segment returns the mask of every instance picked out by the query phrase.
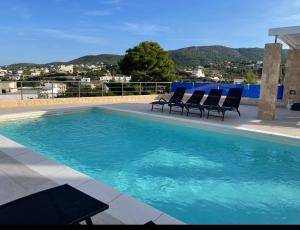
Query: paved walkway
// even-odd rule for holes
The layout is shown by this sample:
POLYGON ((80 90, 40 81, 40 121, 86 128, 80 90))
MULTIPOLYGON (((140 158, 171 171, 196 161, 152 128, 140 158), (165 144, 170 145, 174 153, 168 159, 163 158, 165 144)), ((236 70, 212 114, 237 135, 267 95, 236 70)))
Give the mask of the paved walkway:
POLYGON ((218 117, 210 117, 208 120, 205 113, 201 119, 198 115, 191 115, 190 117, 186 117, 186 113, 182 116, 178 113, 169 114, 168 108, 165 109, 164 113, 161 113, 161 111, 150 111, 151 108, 149 104, 143 103, 130 103, 128 104, 121 104, 109 105, 109 107, 140 112, 157 115, 162 115, 166 117, 171 117, 182 118, 186 120, 201 121, 210 124, 214 124, 223 125, 242 128, 246 129, 257 130, 268 132, 272 132, 300 137, 300 112, 288 110, 284 108, 277 108, 276 115, 276 120, 272 121, 265 121, 257 120, 256 116, 258 108, 254 105, 241 105, 240 110, 242 115, 240 118, 236 112, 230 112, 226 113, 225 121, 223 121, 218 117))

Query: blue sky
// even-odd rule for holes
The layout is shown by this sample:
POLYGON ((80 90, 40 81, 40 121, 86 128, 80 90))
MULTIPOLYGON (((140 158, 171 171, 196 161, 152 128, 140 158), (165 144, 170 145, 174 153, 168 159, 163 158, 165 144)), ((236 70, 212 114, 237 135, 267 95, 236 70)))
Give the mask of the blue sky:
POLYGON ((267 34, 269 28, 274 27, 300 25, 300 0, 204 0, 59 0, 1 0, 0 29, 0 65, 23 62, 45 63, 55 61, 67 61, 84 55, 105 53, 124 54, 127 49, 145 40, 158 41, 164 49, 171 50, 191 46, 214 45, 223 45, 231 47, 263 47, 265 43, 274 41, 267 34))

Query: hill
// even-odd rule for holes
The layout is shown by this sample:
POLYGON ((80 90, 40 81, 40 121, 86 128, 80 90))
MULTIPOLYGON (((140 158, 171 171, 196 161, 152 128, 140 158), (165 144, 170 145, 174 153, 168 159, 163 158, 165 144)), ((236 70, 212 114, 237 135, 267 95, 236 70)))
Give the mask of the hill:
MULTIPOLYGON (((207 65, 211 63, 218 64, 226 62, 224 61, 239 62, 255 62, 263 60, 264 52, 264 48, 231 48, 223 46, 196 46, 192 47, 184 48, 181 49, 168 51, 171 59, 178 65, 184 66, 188 66, 207 65)), ((118 63, 123 57, 122 55, 104 54, 99 55, 91 55, 78 58, 68 62, 56 62, 45 64, 46 65, 55 64, 53 65, 70 64, 95 64, 103 62, 104 64, 111 65, 117 65, 118 63)), ((23 63, 19 64, 9 65, 14 68, 22 66, 27 67, 41 66, 42 65, 34 64, 23 63)), ((283 63, 285 63, 287 58, 287 50, 283 50, 283 56, 282 54, 283 63)))
MULTIPOLYGON (((217 64, 225 62, 223 61, 240 62, 247 62, 251 61, 253 62, 262 61, 264 56, 264 49, 260 48, 238 48, 238 49, 221 46, 199 46, 197 47, 191 47, 170 51, 169 52, 170 56, 176 64, 186 66, 206 65, 212 63, 217 64)), ((287 57, 287 50, 283 50, 283 61, 285 61, 287 57)))
POLYGON ((92 55, 81 57, 77 59, 71 61, 66 64, 95 64, 103 62, 104 64, 111 65, 116 65, 121 60, 123 56, 119 55, 103 54, 99 55, 92 55))

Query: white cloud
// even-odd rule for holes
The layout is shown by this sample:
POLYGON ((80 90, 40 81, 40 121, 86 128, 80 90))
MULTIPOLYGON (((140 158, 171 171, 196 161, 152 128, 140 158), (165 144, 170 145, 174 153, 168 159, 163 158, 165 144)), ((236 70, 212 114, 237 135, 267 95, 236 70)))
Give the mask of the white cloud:
POLYGON ((38 29, 38 32, 46 33, 47 34, 57 38, 63 39, 67 39, 83 43, 92 44, 102 44, 104 43, 104 39, 98 37, 76 34, 71 33, 60 30, 52 29, 38 29))
POLYGON ((122 30, 126 31, 139 35, 153 35, 159 33, 167 33, 171 32, 171 29, 169 27, 153 24, 149 24, 131 23, 125 23, 123 27, 122 26, 122 30))

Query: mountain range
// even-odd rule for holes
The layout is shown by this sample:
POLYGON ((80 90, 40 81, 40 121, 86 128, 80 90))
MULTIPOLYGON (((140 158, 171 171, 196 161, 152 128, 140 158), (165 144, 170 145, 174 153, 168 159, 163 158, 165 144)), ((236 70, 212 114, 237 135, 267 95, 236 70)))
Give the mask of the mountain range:
MULTIPOLYGON (((255 62, 263 60, 264 52, 264 48, 231 48, 223 46, 195 46, 191 47, 168 51, 171 59, 178 65, 185 66, 189 66, 206 65, 212 63, 217 64, 225 62, 223 61, 240 62, 255 62)), ((95 64, 103 62, 104 64, 111 65, 116 65, 123 57, 122 55, 106 54, 101 54, 99 55, 94 55, 84 56, 77 59, 72 60, 68 62, 58 62, 48 63, 44 65, 57 64, 95 64)), ((26 63, 12 64, 8 67, 29 66, 41 66, 37 64, 26 63)), ((282 58, 284 62, 287 58, 287 50, 283 50, 282 58)))

